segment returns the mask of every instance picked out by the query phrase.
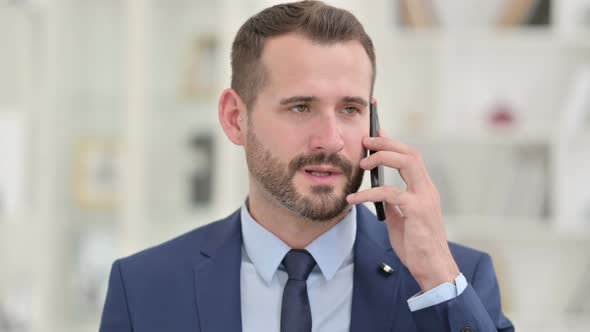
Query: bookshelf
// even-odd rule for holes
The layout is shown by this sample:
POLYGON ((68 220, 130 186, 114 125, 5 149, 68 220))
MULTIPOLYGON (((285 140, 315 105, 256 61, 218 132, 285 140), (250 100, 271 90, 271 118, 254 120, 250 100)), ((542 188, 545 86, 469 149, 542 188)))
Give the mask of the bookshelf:
MULTIPOLYGON (((590 192, 579 185, 590 180, 589 124, 580 118, 575 128, 564 126, 569 95, 579 72, 590 64, 589 28, 571 27, 576 21, 564 13, 577 15, 588 10, 578 7, 584 2, 552 1, 551 24, 542 26, 519 26, 503 29, 475 26, 462 29, 443 27, 423 27, 414 29, 400 26, 395 14, 381 14, 395 12, 395 2, 387 1, 356 11, 376 44, 379 69, 375 94, 380 98, 382 127, 388 129, 390 136, 417 146, 423 154, 431 175, 440 192, 449 239, 488 251, 494 258, 502 289, 505 309, 520 331, 551 331, 560 325, 579 332, 587 329, 589 304, 579 295, 589 275, 590 255, 590 192), (495 105, 509 103, 512 120, 508 125, 489 123, 495 105)), ((386 182, 404 187, 396 171, 386 172, 386 182)))
MULTIPOLYGON (((11 217, 0 216, 0 265, 13 271, 0 275, 0 297, 13 285, 30 320, 25 331, 96 331, 111 261, 163 241, 230 213, 241 204, 248 186, 242 150, 228 142, 217 124, 216 99, 219 91, 229 85, 229 45, 241 21, 274 1, 104 0, 53 0, 0 6, 0 24, 11 25, 0 32, 2 50, 12 34, 18 36, 17 53, 0 53, 0 68, 12 71, 20 83, 13 86, 0 76, 0 96, 0 105, 9 104, 30 118, 28 188, 30 201, 23 212, 11 217), (105 154, 99 173, 86 170, 91 192, 113 197, 118 203, 111 207, 81 204, 76 189, 82 157, 105 154), (102 148, 88 149, 86 142, 114 142, 118 162, 102 148), (110 189, 93 174, 104 174, 104 170, 115 170, 117 187, 110 189), (213 188, 207 195, 190 191, 189 181, 213 188), (194 70, 194 77, 183 75, 194 70)), ((551 331, 558 326, 581 332, 588 323, 588 304, 574 302, 575 292, 586 272, 578 262, 590 262, 590 217, 583 212, 590 196, 578 183, 590 181, 587 164, 590 130, 569 130, 556 126, 563 112, 564 100, 579 66, 590 65, 589 31, 561 25, 568 23, 563 3, 554 1, 557 15, 550 27, 515 27, 499 31, 482 27, 467 30, 430 28, 415 30, 398 27, 394 18, 395 1, 378 1, 367 7, 361 0, 333 2, 350 8, 361 20, 376 43, 379 72, 376 87, 382 125, 392 136, 420 147, 443 196, 443 206, 450 239, 492 252, 502 278, 508 313, 521 331, 551 331), (491 129, 487 122, 490 104, 503 97, 513 103, 517 121, 511 126, 491 129), (526 169, 535 168, 528 180, 513 170, 524 163, 526 169), (529 182, 541 190, 514 190, 510 185, 529 182), (538 290, 545 288, 554 301, 540 299, 538 290), (570 309, 571 305, 586 309, 580 312, 570 309), (555 266, 548 274, 547 265, 555 266)), ((388 174, 390 183, 397 182, 395 171, 388 174)))

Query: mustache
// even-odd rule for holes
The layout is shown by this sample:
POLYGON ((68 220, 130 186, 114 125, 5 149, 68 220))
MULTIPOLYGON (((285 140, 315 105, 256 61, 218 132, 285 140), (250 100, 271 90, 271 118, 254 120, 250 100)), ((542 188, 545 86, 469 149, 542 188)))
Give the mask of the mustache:
POLYGON ((337 154, 333 154, 319 153, 320 154, 307 155, 299 156, 293 159, 289 164, 290 175, 293 176, 297 171, 306 166, 322 164, 327 164, 338 168, 349 178, 351 177, 353 170, 352 164, 346 159, 337 154))

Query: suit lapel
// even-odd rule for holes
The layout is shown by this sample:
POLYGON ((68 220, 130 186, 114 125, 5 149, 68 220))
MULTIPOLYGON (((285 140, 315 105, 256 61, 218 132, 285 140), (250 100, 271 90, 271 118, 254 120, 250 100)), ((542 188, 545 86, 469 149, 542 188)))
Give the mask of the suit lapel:
POLYGON ((357 234, 355 242, 354 259, 355 266, 354 271, 352 308, 350 332, 371 331, 391 331, 397 311, 403 304, 394 302, 396 298, 400 303, 399 288, 404 268, 399 259, 390 246, 388 235, 386 228, 367 208, 361 205, 357 205, 357 234), (395 270, 392 274, 386 274, 380 267, 381 263, 385 263, 395 270))
POLYGON ((239 210, 222 222, 222 226, 209 234, 208 241, 201 251, 202 258, 194 266, 197 311, 200 328, 202 332, 231 331, 241 331, 241 313, 240 278, 241 256, 241 230, 240 215, 239 210))
MULTIPOLYGON (((390 245, 386 228, 366 207, 357 204, 357 233, 354 252, 355 258, 350 332, 377 331, 389 331, 393 325, 399 309, 406 304, 399 291, 405 269, 390 245), (381 263, 385 263, 395 270, 392 274, 384 273, 380 267, 381 263)), ((195 292, 199 325, 202 332, 235 331, 242 331, 241 314, 240 278, 241 256, 241 230, 240 211, 238 210, 208 234, 208 241, 201 250, 200 256, 194 266, 195 292)))

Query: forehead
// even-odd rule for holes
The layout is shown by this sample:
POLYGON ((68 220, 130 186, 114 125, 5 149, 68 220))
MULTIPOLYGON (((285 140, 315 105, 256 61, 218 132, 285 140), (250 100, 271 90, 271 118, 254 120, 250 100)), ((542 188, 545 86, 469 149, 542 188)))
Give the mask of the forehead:
POLYGON ((313 41, 299 34, 288 34, 270 38, 266 42, 261 58, 267 77, 267 87, 274 90, 280 90, 288 89, 290 93, 317 93, 321 92, 350 95, 355 94, 369 95, 372 77, 372 68, 370 60, 360 41, 351 41, 328 44, 321 44, 313 41), (293 89, 300 90, 309 90, 307 91, 293 91, 293 89))

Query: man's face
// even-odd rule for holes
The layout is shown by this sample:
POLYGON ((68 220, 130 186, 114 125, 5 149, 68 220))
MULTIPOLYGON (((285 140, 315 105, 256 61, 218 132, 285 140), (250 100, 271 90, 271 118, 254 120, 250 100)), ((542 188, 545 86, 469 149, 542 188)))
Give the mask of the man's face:
POLYGON ((361 141, 369 132, 369 116, 368 107, 372 74, 371 63, 360 42, 354 41, 324 45, 315 43, 300 35, 291 34, 267 40, 261 61, 266 71, 267 83, 258 93, 255 104, 248 115, 247 136, 245 147, 248 167, 257 190, 270 195, 283 206, 306 219, 321 221, 332 219, 343 212, 347 206, 345 198, 349 194, 357 191, 362 181, 363 173, 359 166, 360 159, 364 157, 364 151, 361 141))

